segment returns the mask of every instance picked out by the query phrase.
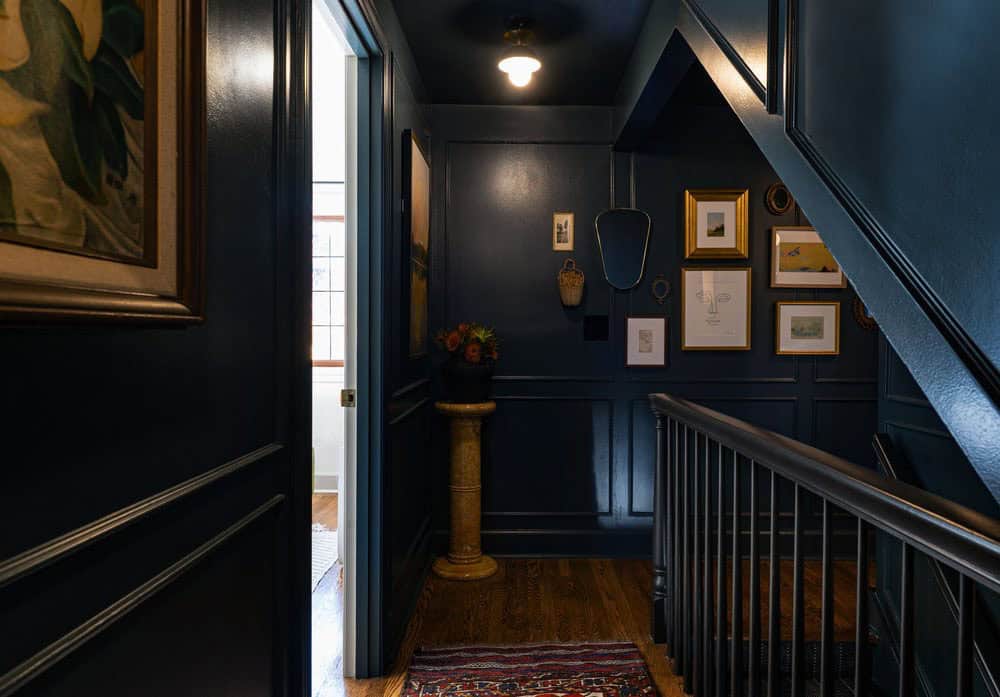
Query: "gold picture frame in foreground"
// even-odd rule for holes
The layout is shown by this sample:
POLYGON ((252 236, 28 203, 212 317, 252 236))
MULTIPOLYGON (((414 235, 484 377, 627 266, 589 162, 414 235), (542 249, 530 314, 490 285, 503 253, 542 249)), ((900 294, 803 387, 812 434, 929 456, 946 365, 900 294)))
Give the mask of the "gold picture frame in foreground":
POLYGON ((685 229, 685 259, 748 259, 748 234, 749 226, 748 205, 749 191, 745 189, 700 189, 684 191, 685 229))
POLYGON ((806 356, 839 356, 840 338, 840 301, 809 301, 780 301, 775 304, 775 350, 777 355, 806 356), (783 311, 789 311, 794 308, 802 308, 802 314, 798 316, 787 314, 787 320, 783 311))
POLYGON ((681 269, 681 347, 683 351, 747 351, 751 349, 752 303, 752 275, 750 267, 689 267, 681 269), (743 332, 738 334, 739 338, 730 343, 710 343, 696 340, 697 335, 692 331, 697 318, 688 307, 690 299, 693 308, 704 309, 703 320, 706 324, 712 315, 716 315, 718 322, 732 321, 732 317, 726 318, 725 309, 729 307, 741 307, 744 313, 742 320, 744 325, 743 332), (713 298, 697 297, 688 293, 699 293, 697 289, 689 288, 689 275, 694 273, 739 274, 745 277, 736 283, 730 282, 713 283, 713 298), (738 304, 732 304, 734 291, 745 293, 745 302, 740 302, 740 298, 735 298, 738 304), (723 291, 722 286, 729 286, 725 291, 730 297, 724 299, 717 295, 723 291))

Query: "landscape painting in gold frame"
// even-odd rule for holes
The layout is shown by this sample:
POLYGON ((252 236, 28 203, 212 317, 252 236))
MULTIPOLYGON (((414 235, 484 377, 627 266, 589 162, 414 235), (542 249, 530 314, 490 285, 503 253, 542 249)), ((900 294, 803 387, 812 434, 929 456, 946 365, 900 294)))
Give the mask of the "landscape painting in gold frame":
POLYGON ((403 168, 404 172, 403 191, 404 205, 409 212, 404 223, 404 231, 409 254, 408 355, 411 359, 423 357, 427 353, 429 332, 429 271, 430 199, 431 171, 426 152, 418 134, 406 129, 403 135, 403 168))
POLYGON ((701 190, 685 190, 684 195, 685 225, 685 259, 748 259, 748 189, 705 189, 701 190))
POLYGON ((82 3, 10 2, 0 16, 4 40, 0 46, 0 317, 20 321, 200 321, 203 317, 203 260, 205 145, 205 0, 108 0, 82 3))
POLYGON ((772 228, 771 253, 771 287, 780 288, 844 288, 847 284, 846 278, 841 268, 814 228, 798 226, 782 226, 772 228))
POLYGON ((840 303, 835 301, 786 301, 776 303, 775 321, 776 325, 776 354, 781 355, 801 355, 824 356, 839 355, 840 329, 840 303))

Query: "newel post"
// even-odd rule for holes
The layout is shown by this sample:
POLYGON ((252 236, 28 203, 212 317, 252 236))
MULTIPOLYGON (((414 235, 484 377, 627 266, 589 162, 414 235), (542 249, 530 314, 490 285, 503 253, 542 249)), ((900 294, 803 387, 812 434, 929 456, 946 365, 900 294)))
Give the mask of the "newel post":
POLYGON ((668 514, 666 508, 668 499, 667 492, 668 476, 666 460, 667 446, 666 442, 667 434, 664 424, 664 416, 653 407, 653 412, 656 418, 656 441, 653 492, 654 496, 653 537, 653 576, 651 634, 654 643, 664 643, 667 639, 667 609, 670 605, 667 572, 669 535, 667 534, 668 514))

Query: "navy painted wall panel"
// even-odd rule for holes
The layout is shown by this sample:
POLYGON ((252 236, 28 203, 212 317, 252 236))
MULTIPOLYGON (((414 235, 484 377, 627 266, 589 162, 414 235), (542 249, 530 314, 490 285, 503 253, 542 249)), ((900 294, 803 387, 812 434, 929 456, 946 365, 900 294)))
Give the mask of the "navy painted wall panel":
POLYGON ((292 512, 289 354, 291 349, 290 294, 296 238, 277 233, 275 170, 275 103, 269 65, 275 46, 276 6, 268 0, 213 0, 207 3, 208 106, 207 123, 206 321, 196 326, 72 325, 1 327, 4 467, 0 469, 0 564, 37 545, 53 551, 52 540, 130 506, 242 457, 249 463, 179 500, 88 546, 73 548, 60 560, 0 587, 0 681, 19 662, 49 647, 70 649, 17 694, 77 695, 280 694, 294 691, 295 638, 289 630, 296 618, 289 573, 294 539, 304 540, 305 506, 292 512), (164 581, 159 593, 137 595, 135 606, 116 623, 94 623, 97 614, 157 577, 164 581), (64 643, 76 627, 84 628, 76 654, 64 643), (224 543, 212 545, 213 537, 245 520, 224 543), (192 561, 185 574, 166 574, 173 564, 192 561), (203 545, 204 557, 190 556, 203 545))
POLYGON ((1000 507, 972 468, 898 356, 883 337, 880 341, 880 372, 878 413, 879 429, 889 435, 900 456, 912 474, 914 484, 992 517, 1000 517, 1000 507))
MULTIPOLYGON (((432 326, 472 319, 496 325, 504 345, 494 387, 499 411, 486 426, 484 466, 484 543, 488 551, 517 554, 624 553, 648 550, 655 432, 645 396, 654 391, 669 391, 758 424, 871 464, 870 449, 854 447, 869 441, 875 429, 876 335, 848 325, 853 290, 811 291, 769 289, 769 226, 807 221, 793 213, 777 219, 765 211, 762 194, 777 178, 717 93, 695 81, 659 126, 661 137, 644 145, 634 157, 612 153, 598 135, 611 129, 607 110, 591 109, 589 124, 578 109, 569 123, 560 109, 433 107, 435 207, 433 225, 432 326), (683 263, 682 198, 684 187, 750 187, 751 265, 753 269, 753 349, 749 352, 687 353, 680 351, 679 286, 683 263), (644 282, 631 292, 612 291, 603 280, 591 220, 612 201, 648 210, 654 223, 644 282), (823 361, 774 355, 774 300, 811 298, 842 301, 844 357, 823 361), (662 369, 625 369, 623 337, 627 314, 659 314, 668 317, 668 366, 662 369), (583 308, 562 308, 555 275, 566 256, 574 257, 588 277, 583 308), (576 249, 569 254, 551 251, 551 214, 562 209, 576 213, 576 249), (609 314, 609 342, 584 342, 581 320, 585 314, 609 314), (648 285, 657 273, 664 273, 674 288, 664 307, 652 300, 648 285), (848 410, 835 400, 853 400, 848 410)), ((446 424, 439 418, 435 432, 435 527, 443 532, 447 525, 446 424)))
POLYGON ((899 0, 862 3, 799 1, 798 126, 842 180, 872 214, 994 364, 1000 366, 1000 326, 995 305, 1000 293, 1000 274, 994 269, 1000 256, 1000 236, 995 233, 1000 209, 995 186, 1000 177, 996 130, 1000 112, 1000 95, 992 87, 1000 54, 994 31, 1000 23, 1000 5, 990 2, 961 3, 899 0))
MULTIPOLYGON (((389 190, 390 214, 385 230, 385 289, 387 314, 383 325, 386 417, 381 528, 382 552, 383 666, 391 666, 429 565, 431 505, 430 482, 426 475, 430 454, 429 429, 432 417, 432 403, 430 399, 429 357, 409 357, 409 228, 402 215, 404 148, 409 148, 408 133, 413 132, 428 154, 431 136, 424 101, 426 91, 391 3, 379 0, 375 4, 386 40, 391 87, 391 130, 386 147, 391 154, 389 190)), ((429 156, 432 173, 434 168, 433 158, 429 156)))

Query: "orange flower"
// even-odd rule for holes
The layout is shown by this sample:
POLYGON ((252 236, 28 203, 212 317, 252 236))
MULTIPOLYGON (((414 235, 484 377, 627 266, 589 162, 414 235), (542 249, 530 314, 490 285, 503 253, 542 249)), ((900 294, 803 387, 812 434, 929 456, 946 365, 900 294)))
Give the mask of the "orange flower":
POLYGON ((458 331, 451 331, 447 336, 445 342, 445 346, 449 352, 453 352, 457 350, 461 343, 461 337, 458 331))
POLYGON ((498 356, 498 352, 495 348, 488 352, 487 357, 494 361, 498 360, 499 354, 498 356))
POLYGON ((463 336, 467 334, 470 328, 470 323, 460 323, 457 328, 458 332, 463 336))
POLYGON ((464 356, 466 361, 472 363, 477 364, 481 361, 482 355, 482 351, 481 344, 477 342, 470 342, 465 348, 464 356))

